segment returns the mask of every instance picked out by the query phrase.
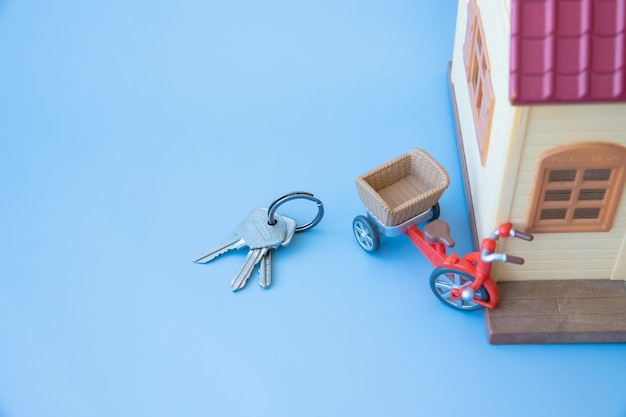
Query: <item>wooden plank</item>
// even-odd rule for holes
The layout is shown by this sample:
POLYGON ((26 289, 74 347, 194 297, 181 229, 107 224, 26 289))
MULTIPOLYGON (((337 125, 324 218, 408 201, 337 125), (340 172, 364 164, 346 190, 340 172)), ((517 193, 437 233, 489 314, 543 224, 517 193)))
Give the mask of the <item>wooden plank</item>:
POLYGON ((556 300, 560 314, 570 315, 583 314, 606 314, 626 312, 626 297, 595 297, 593 298, 568 298, 556 300))
POLYGON ((499 283, 501 297, 499 306, 494 310, 485 310, 485 321, 489 343, 494 344, 539 344, 562 343, 626 343, 626 282, 605 280, 564 280, 562 281, 531 281, 499 283))
POLYGON ((519 281, 499 282, 500 295, 501 299, 521 298, 521 299, 544 298, 597 297, 626 297, 626 286, 624 281, 598 280, 547 280, 545 281, 519 281))
POLYGON ((612 314, 585 314, 563 315, 534 315, 514 316, 508 315, 494 316, 490 316, 492 327, 494 333, 510 333, 512 328, 524 333, 544 333, 548 331, 557 332, 586 332, 609 331, 626 331, 626 313, 614 313, 612 314), (601 330, 598 326, 602 326, 601 330))
POLYGON ((490 313, 493 316, 514 316, 537 315, 555 315, 559 314, 559 308, 557 300, 552 298, 531 298, 527 299, 523 298, 509 298, 507 299, 501 299, 499 305, 495 310, 491 310, 490 313))
POLYGON ((489 342, 493 344, 541 344, 564 343, 609 343, 626 342, 626 314, 596 314, 568 316, 560 315, 495 316, 486 314, 486 323, 489 342))

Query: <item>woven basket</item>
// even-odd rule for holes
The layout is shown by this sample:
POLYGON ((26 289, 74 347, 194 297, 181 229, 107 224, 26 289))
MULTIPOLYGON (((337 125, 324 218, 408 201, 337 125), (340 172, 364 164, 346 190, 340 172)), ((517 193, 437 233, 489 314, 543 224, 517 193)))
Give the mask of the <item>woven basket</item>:
POLYGON ((396 226, 424 212, 435 205, 449 184, 449 178, 447 172, 432 156, 420 149, 414 149, 356 178, 355 180, 359 197, 366 208, 385 226, 396 226))

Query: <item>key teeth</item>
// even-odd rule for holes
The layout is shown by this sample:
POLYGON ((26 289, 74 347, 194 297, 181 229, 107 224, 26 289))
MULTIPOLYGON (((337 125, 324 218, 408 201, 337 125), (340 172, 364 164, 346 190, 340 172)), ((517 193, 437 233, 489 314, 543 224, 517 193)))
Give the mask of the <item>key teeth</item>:
POLYGON ((259 286, 265 289, 269 288, 271 285, 271 279, 268 274, 267 270, 263 273, 261 272, 261 268, 265 267, 263 266, 259 269, 259 273, 258 282, 259 286))
POLYGON ((227 248, 220 250, 222 251, 215 252, 201 256, 195 260, 193 261, 196 263, 207 263, 215 259, 221 255, 234 248, 229 247, 227 248))
POLYGON ((200 263, 204 264, 209 262, 213 260, 219 256, 226 252, 226 250, 221 252, 207 256, 202 256, 194 260, 193 262, 198 263, 200 263))
POLYGON ((263 288, 270 288, 272 277, 271 279, 272 257, 272 251, 268 250, 261 259, 259 264, 258 277, 258 284, 263 288))
POLYGON ((240 270, 231 282, 231 290, 236 291, 243 288, 247 282, 254 268, 261 260, 267 250, 268 249, 263 249, 251 250, 248 254, 245 261, 240 270))
POLYGON ((244 270, 247 266, 248 265, 244 264, 244 268, 235 276, 231 282, 231 288, 233 291, 237 291, 242 289, 245 285, 246 284, 248 279, 251 274, 251 270, 250 272, 243 272, 244 270))
POLYGON ((196 263, 200 263, 204 264, 209 262, 215 259, 221 255, 229 251, 233 250, 237 250, 244 246, 245 242, 241 239, 236 240, 238 236, 234 235, 236 236, 231 239, 233 240, 221 245, 223 246, 218 249, 213 251, 206 252, 193 261, 196 263))

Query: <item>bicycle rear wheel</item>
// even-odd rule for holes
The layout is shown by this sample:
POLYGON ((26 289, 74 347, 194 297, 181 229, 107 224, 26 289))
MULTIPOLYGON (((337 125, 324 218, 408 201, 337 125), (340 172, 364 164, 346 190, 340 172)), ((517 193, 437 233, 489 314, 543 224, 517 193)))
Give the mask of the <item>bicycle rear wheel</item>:
POLYGON ((380 243, 380 238, 372 221, 363 215, 359 215, 353 219, 353 230, 355 237, 361 248, 368 252, 375 252, 379 249, 380 243))

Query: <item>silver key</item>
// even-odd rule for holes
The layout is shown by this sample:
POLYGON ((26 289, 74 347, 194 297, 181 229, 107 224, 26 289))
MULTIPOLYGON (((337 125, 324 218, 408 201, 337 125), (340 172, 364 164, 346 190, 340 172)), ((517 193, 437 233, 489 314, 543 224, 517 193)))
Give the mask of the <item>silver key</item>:
POLYGON ((254 268, 263 258, 267 252, 277 247, 285 241, 287 237, 287 226, 285 220, 280 216, 275 217, 276 222, 273 226, 268 223, 268 210, 264 208, 260 208, 253 211, 244 221, 240 226, 237 232, 238 234, 250 248, 243 265, 235 277, 231 282, 231 290, 236 291, 244 287, 254 268))
MULTIPOLYGON (((259 273, 258 284, 263 288, 267 288, 271 285, 272 277, 272 256, 273 250, 268 250, 262 258, 260 262, 259 269, 259 273)), ((286 225, 287 234, 284 240, 280 246, 285 246, 289 244, 295 233, 296 227, 296 222, 295 220, 285 216, 282 216, 283 220, 285 221, 286 225)))
POLYGON ((218 245, 210 249, 202 255, 193 262, 200 263, 207 263, 216 258, 220 255, 230 250, 235 249, 240 249, 245 246, 245 241, 240 237, 238 233, 235 233, 231 238, 218 245))

